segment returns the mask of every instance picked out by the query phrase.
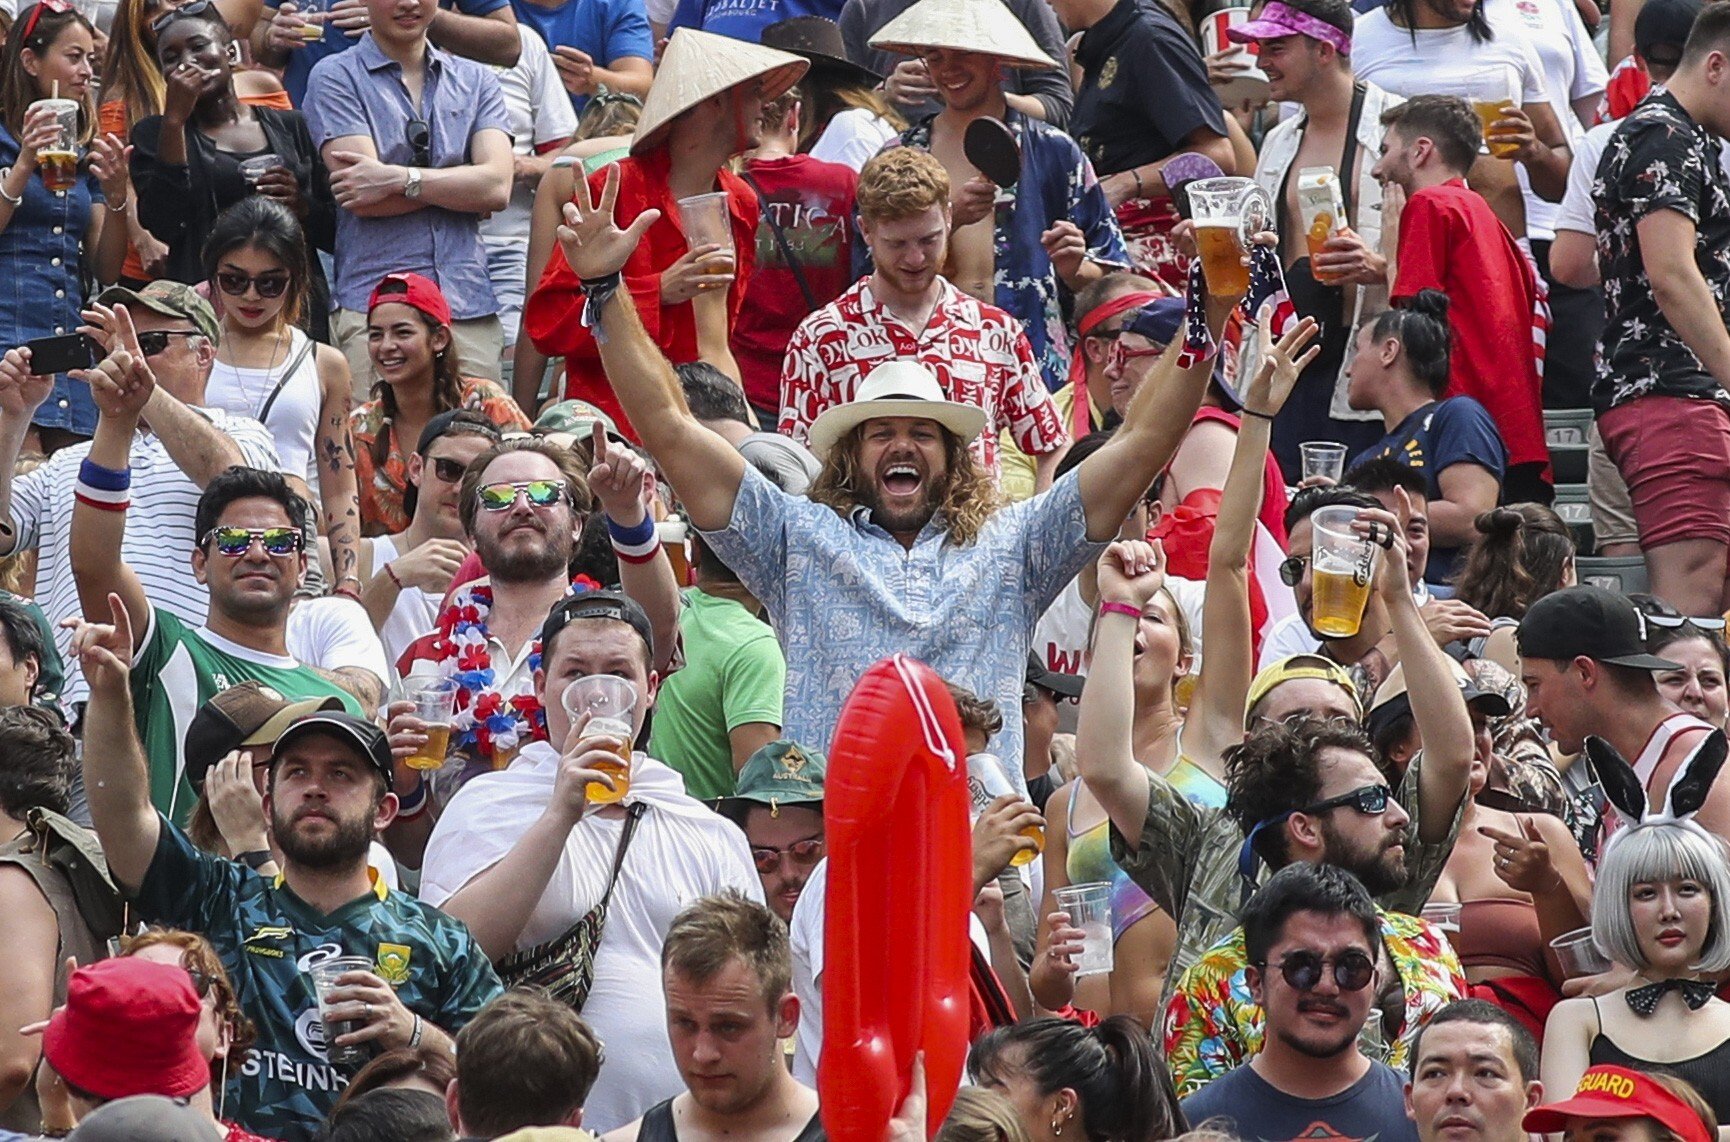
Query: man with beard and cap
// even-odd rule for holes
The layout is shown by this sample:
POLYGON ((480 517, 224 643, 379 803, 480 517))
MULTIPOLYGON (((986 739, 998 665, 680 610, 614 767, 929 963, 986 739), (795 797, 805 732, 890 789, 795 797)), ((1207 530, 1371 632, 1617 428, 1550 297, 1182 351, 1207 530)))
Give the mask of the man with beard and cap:
MULTIPOLYGON (((559 242, 572 273, 592 286, 590 310, 608 377, 707 543, 764 605, 789 654, 783 736, 823 749, 857 678, 869 665, 898 650, 920 658, 949 679, 999 703, 1005 725, 990 749, 1001 758, 1022 756, 1021 694, 1034 623, 1066 583, 1101 552, 1173 453, 1211 371, 1210 344, 1180 358, 1174 344, 1168 369, 1145 384, 1113 438, 1042 496, 999 510, 996 491, 968 446, 985 424, 980 407, 949 401, 929 371, 905 361, 851 404, 838 405, 811 427, 824 466, 807 499, 783 494, 685 408, 672 368, 644 329, 630 296, 617 291, 618 276, 657 217, 650 210, 621 231, 612 218, 619 179, 609 175, 598 205, 584 185, 566 208, 559 242)), ((1194 333, 1219 329, 1235 300, 1207 298, 1208 314, 1195 314, 1194 333)), ((1312 332, 1301 325, 1280 341, 1286 349, 1312 332)))
POLYGON ((790 923, 793 910, 817 863, 826 855, 823 797, 826 760, 822 754, 789 740, 771 742, 754 753, 741 769, 734 795, 720 800, 717 808, 744 832, 760 877, 767 905, 784 921, 790 923))
MULTIPOLYGON (((756 193, 726 164, 760 144, 762 107, 788 91, 808 68, 808 61, 789 53, 689 28, 679 28, 668 43, 631 140, 629 157, 608 167, 621 180, 627 217, 653 210, 656 221, 625 267, 625 284, 656 345, 675 363, 706 360, 739 379, 728 342, 754 268, 760 209, 756 193), (691 234, 695 219, 682 218, 679 200, 713 193, 725 194, 726 243, 719 233, 691 234)), ((596 333, 580 317, 585 305, 585 287, 562 258, 550 258, 524 309, 523 328, 541 353, 566 357, 565 397, 586 399, 611 416, 629 437, 640 431, 621 408, 602 368, 596 333)), ((539 393, 521 383, 513 395, 524 408, 537 407, 539 393)), ((607 173, 597 171, 589 180, 592 195, 598 193, 607 173)))
POLYGON ((1346 871, 1324 865, 1301 864, 1279 871, 1250 901, 1244 910, 1247 993, 1266 1015, 1266 1038, 1255 1058, 1184 1099, 1181 1107, 1189 1121, 1225 1120, 1233 1136, 1276 1142, 1322 1137, 1417 1142, 1418 1134, 1405 1114, 1404 1079, 1395 1069, 1366 1055, 1359 1046, 1359 1031, 1376 1020, 1377 979, 1386 923, 1364 886, 1346 871))
POLYGON ((329 1060, 319 1004, 305 972, 334 956, 361 956, 369 967, 344 973, 326 999, 333 1017, 356 1026, 335 1042, 375 1050, 432 1046, 451 1051, 450 1037, 502 989, 489 961, 462 924, 377 880, 367 866, 370 840, 397 815, 390 747, 381 729, 352 715, 331 711, 303 715, 276 738, 263 801, 283 870, 273 880, 193 846, 187 835, 152 806, 144 753, 132 725, 133 626, 120 596, 110 595, 114 624, 77 623, 73 643, 90 683, 84 773, 93 821, 116 883, 134 902, 137 916, 149 922, 200 932, 212 942, 259 1037, 252 1064, 232 1076, 226 1110, 247 1128, 289 1142, 311 1138, 350 1076, 329 1060))

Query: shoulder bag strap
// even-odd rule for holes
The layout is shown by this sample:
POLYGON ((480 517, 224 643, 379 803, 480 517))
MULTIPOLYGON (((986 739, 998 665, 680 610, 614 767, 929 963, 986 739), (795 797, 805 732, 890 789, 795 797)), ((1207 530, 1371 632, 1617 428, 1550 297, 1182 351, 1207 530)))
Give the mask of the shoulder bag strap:
POLYGON ((748 171, 742 171, 741 176, 758 197, 761 216, 769 225, 782 255, 794 275, 809 310, 815 312, 820 307, 804 275, 801 264, 795 254, 781 226, 776 220, 760 186, 748 171))
POLYGON ((313 350, 316 344, 311 337, 301 333, 306 339, 299 352, 295 355, 266 399, 256 417, 261 424, 265 422, 276 401, 289 381, 295 376, 302 364, 313 350))
POLYGON ((610 903, 610 898, 620 876, 625 855, 640 819, 647 807, 647 803, 639 802, 629 806, 617 850, 608 885, 600 902, 600 907, 604 911, 610 903))

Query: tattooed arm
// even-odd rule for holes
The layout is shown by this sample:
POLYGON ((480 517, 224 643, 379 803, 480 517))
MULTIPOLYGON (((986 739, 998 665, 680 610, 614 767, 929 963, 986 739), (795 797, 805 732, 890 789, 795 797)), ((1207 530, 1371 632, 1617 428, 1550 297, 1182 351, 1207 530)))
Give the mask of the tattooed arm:
POLYGON ((315 356, 322 393, 322 402, 315 444, 315 460, 319 473, 319 487, 330 553, 330 581, 333 587, 349 586, 358 593, 364 586, 359 574, 360 523, 354 449, 349 427, 351 375, 342 352, 320 344, 315 356))
POLYGON ((370 720, 375 716, 382 702, 384 693, 384 682, 369 669, 356 666, 328 669, 309 665, 306 667, 353 696, 361 706, 363 715, 370 720))

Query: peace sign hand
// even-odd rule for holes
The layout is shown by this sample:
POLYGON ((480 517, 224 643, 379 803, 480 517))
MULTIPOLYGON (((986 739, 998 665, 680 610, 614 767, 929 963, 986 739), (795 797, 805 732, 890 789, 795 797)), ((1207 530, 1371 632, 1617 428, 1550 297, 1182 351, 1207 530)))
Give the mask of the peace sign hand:
POLYGON ((563 207, 564 224, 557 231, 560 244, 568 264, 579 279, 586 281, 608 277, 621 270, 636 249, 645 233, 662 215, 659 209, 648 209, 639 214, 625 230, 620 230, 613 218, 619 183, 619 167, 609 165, 599 203, 593 201, 586 179, 576 179, 574 199, 563 207))

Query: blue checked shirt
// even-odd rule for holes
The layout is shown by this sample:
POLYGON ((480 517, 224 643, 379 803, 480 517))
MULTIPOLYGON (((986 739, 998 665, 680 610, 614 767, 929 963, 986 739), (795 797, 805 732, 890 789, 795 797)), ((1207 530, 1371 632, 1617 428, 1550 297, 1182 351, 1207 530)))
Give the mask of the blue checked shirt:
MULTIPOLYGON (((765 605, 788 657, 783 736, 827 751, 843 704, 867 667, 898 651, 927 663, 946 679, 998 703, 1005 727, 988 748, 1004 759, 1022 758, 1021 696, 1034 623, 1062 589, 1106 544, 1089 542, 1077 473, 1071 473, 1039 497, 998 510, 971 546, 951 544, 939 516, 923 529, 910 550, 873 522, 863 506, 844 518, 828 507, 781 491, 748 465, 727 528, 702 534, 706 543, 765 605)), ((1021 785, 1021 766, 1007 766, 1021 785)))

